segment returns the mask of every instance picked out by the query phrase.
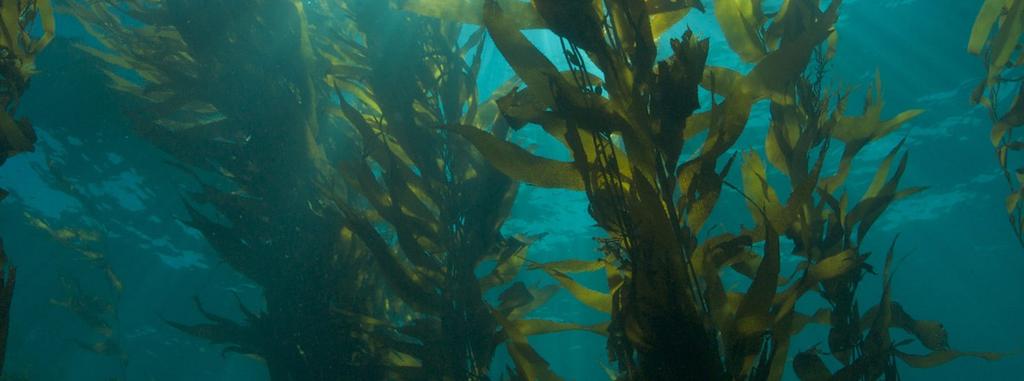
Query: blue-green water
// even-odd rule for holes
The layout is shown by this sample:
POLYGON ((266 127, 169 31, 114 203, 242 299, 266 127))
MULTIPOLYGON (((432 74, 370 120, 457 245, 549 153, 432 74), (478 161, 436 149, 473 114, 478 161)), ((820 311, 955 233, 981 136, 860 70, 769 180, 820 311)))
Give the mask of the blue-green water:
MULTIPOLYGON (((0 207, 0 233, 20 277, 12 312, 6 372, 36 380, 267 380, 264 363, 245 355, 222 354, 223 347, 187 336, 165 324, 163 320, 200 321, 192 299, 197 294, 212 311, 240 319, 232 291, 250 306, 262 304, 261 290, 221 261, 199 234, 179 221, 188 217, 180 201, 182 192, 192 186, 191 178, 168 163, 171 159, 133 133, 121 98, 105 86, 105 78, 79 59, 69 42, 90 40, 72 18, 58 17, 59 37, 38 59, 38 70, 18 112, 32 119, 41 137, 36 152, 14 157, 0 171, 0 185, 13 193, 0 207), (120 355, 104 356, 81 349, 80 342, 92 342, 88 325, 50 302, 63 296, 60 277, 79 279, 85 287, 105 283, 104 273, 27 222, 25 213, 47 220, 54 226, 83 226, 103 231, 104 239, 96 244, 125 286, 114 307, 120 355), (48 163, 70 181, 76 191, 61 188, 48 163)), ((1007 190, 989 140, 990 121, 984 110, 969 103, 970 93, 985 74, 980 58, 966 53, 967 38, 981 0, 846 0, 839 25, 840 43, 830 78, 837 84, 860 85, 849 108, 858 110, 864 89, 879 71, 885 87, 886 115, 916 107, 927 112, 862 154, 863 162, 852 175, 850 187, 866 187, 883 155, 903 137, 911 158, 903 184, 929 187, 925 192, 900 202, 878 222, 867 249, 882 254, 894 236, 899 235, 894 297, 917 317, 941 320, 950 333, 950 344, 958 350, 1014 353, 1024 348, 1024 254, 1006 222, 1004 199, 1007 190)), ((587 214, 583 193, 525 187, 521 192, 505 232, 549 234, 531 249, 532 258, 539 261, 586 257, 595 251, 594 237, 602 234, 587 214)), ((585 333, 564 333, 530 339, 557 373, 568 379, 597 380, 606 378, 601 364, 608 364, 603 338, 585 333)), ((1024 378, 1024 356, 1011 356, 995 363, 968 357, 935 369, 902 369, 905 380, 1015 380, 1024 378)), ((687 26, 711 39, 711 61, 720 66, 743 67, 715 26, 712 5, 706 14, 690 14, 672 35, 687 26)), ((594 322, 603 317, 562 294, 537 312, 538 316, 565 321, 594 322)), ((480 89, 493 89, 512 74, 493 47, 487 47, 480 89)), ((767 107, 757 108, 738 149, 759 148, 768 123, 767 107)), ((555 144, 529 128, 516 137, 552 155, 560 155, 555 144)), ((794 349, 823 343, 827 330, 816 326, 797 337, 794 349)), ((859 291, 865 300, 877 300, 881 278, 870 274, 859 291)), ((560 51, 554 36, 536 33, 529 36, 554 57, 560 51)), ((724 224, 748 217, 741 208, 715 216, 724 224)), ((502 370, 509 359, 500 352, 492 369, 502 370)), ((527 281, 548 281, 541 275, 527 274, 527 281)), ((596 285, 604 281, 597 277, 583 281, 596 285)))

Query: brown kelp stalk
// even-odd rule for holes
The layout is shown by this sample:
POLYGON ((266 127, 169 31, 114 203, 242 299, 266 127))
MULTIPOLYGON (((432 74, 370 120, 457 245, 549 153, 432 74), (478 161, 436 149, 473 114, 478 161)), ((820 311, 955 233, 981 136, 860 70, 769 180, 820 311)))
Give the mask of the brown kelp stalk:
POLYGON ((9 264, 2 242, 0 240, 0 273, 0 303, 0 375, 2 375, 5 356, 6 354, 6 346, 10 321, 10 311, 16 279, 16 268, 9 264))
POLYGON ((387 1, 346 1, 342 8, 355 23, 356 31, 336 38, 337 48, 324 54, 334 65, 328 77, 338 89, 339 113, 353 128, 359 155, 344 161, 338 170, 371 209, 364 213, 353 205, 345 206, 355 234, 367 243, 390 287, 409 312, 407 317, 386 325, 411 341, 393 347, 414 359, 403 375, 410 379, 487 380, 496 347, 505 342, 516 366, 515 379, 555 379, 553 372, 525 340, 529 335, 579 329, 601 332, 603 325, 588 327, 528 318, 528 314, 545 303, 558 288, 531 289, 513 280, 524 264, 531 237, 505 237, 501 231, 517 193, 518 184, 491 166, 463 137, 447 129, 468 130, 505 136, 508 129, 493 99, 480 100, 477 89, 486 30, 400 12, 387 1), (494 306, 484 298, 484 292, 497 287, 505 288, 494 306), (483 277, 475 275, 483 262, 494 262, 495 268, 483 277), (469 32, 465 43, 459 42, 464 31, 469 32))
MULTIPOLYGON (((31 75, 35 74, 35 58, 54 37, 55 23, 52 7, 49 0, 23 1, 6 1, 0 5, 0 30, 3 34, 0 38, 0 83, 0 165, 12 156, 21 152, 32 151, 36 138, 30 122, 26 119, 14 120, 21 95, 27 90, 31 75), (42 36, 31 36, 29 31, 37 25, 41 26, 42 36)), ((0 189, 0 199, 6 196, 6 192, 0 189)))
POLYGON ((1015 133, 1019 127, 1024 126, 1024 88, 1021 84, 1021 80, 1012 74, 1024 64, 1020 57, 1019 47, 1024 30, 1024 2, 1015 0, 986 0, 979 11, 970 36, 968 51, 985 59, 986 75, 972 95, 972 102, 983 105, 988 111, 993 124, 991 132, 991 141, 996 151, 999 165, 1003 172, 1010 190, 1006 205, 1010 223, 1020 243, 1024 247, 1024 167, 1019 164, 1021 153, 1024 149, 1024 141, 1015 133), (1004 99, 1008 95, 1013 97, 1008 105, 1004 99))
POLYGON ((103 46, 80 46, 110 64, 106 71, 113 87, 137 96, 145 105, 127 112, 135 118, 138 132, 195 172, 202 189, 189 195, 190 225, 200 231, 223 260, 261 287, 267 308, 261 313, 239 306, 246 319, 239 323, 198 309, 211 322, 197 325, 172 324, 187 332, 227 346, 227 350, 265 358, 272 380, 383 379, 375 347, 353 322, 336 318, 337 309, 378 317, 384 308, 374 285, 374 277, 362 244, 354 240, 341 215, 328 205, 337 190, 326 162, 330 151, 317 144, 320 131, 319 98, 328 93, 314 75, 315 60, 305 2, 284 0, 238 1, 153 0, 111 5, 105 2, 71 2, 68 9, 103 46))

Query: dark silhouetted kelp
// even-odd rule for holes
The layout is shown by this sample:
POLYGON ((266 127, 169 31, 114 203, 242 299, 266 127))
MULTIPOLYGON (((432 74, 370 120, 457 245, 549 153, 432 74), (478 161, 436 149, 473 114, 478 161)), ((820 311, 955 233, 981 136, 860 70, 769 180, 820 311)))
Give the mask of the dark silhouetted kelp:
POLYGON ((227 351, 256 355, 265 360, 273 380, 382 379, 375 343, 357 330, 360 326, 336 315, 339 308, 365 316, 378 316, 386 310, 362 244, 348 234, 340 214, 329 206, 333 185, 324 150, 314 142, 319 135, 318 98, 328 93, 311 71, 312 57, 303 2, 265 1, 252 2, 171 0, 132 2, 115 6, 102 2, 70 2, 69 9, 104 46, 81 46, 118 69, 107 70, 114 87, 140 97, 147 105, 131 111, 140 134, 173 155, 195 173, 202 190, 189 195, 190 224, 201 232, 224 261, 262 287, 267 309, 259 313, 240 306, 247 319, 239 323, 204 312, 210 323, 192 325, 174 324, 188 333, 227 345, 227 351), (144 82, 140 84, 123 76, 126 70, 144 82))
POLYGON ((6 353, 6 347, 9 324, 10 323, 9 316, 16 278, 16 269, 8 263, 8 259, 2 245, 2 241, 0 241, 0 271, 4 272, 0 277, 0 374, 2 374, 4 361, 6 353))

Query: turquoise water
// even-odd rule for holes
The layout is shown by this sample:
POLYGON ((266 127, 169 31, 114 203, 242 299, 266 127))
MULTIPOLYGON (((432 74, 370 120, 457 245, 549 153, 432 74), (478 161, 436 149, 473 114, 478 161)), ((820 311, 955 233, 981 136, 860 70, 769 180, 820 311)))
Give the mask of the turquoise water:
MULTIPOLYGON (((0 185, 13 193, 0 207, 0 232, 20 278, 12 313, 6 372, 36 380, 267 380, 265 364, 249 356, 222 353, 223 347, 190 337, 164 324, 164 320, 199 322, 192 298, 197 294, 212 311, 241 320, 232 291, 250 306, 262 305, 261 289, 223 263, 199 233, 179 221, 189 217, 181 202, 182 193, 194 185, 190 177, 168 162, 174 160, 131 132, 130 101, 105 86, 105 77, 70 46, 72 41, 91 42, 72 18, 59 17, 58 39, 38 59, 38 71, 18 111, 32 119, 41 137, 36 152, 12 158, 0 171, 0 185), (102 355, 83 350, 81 343, 92 344, 88 325, 50 302, 64 294, 60 279, 76 279, 85 288, 102 286, 107 279, 100 269, 28 223, 25 212, 59 226, 82 226, 102 231, 105 239, 94 244, 126 286, 113 308, 120 354, 102 355), (72 191, 62 184, 54 169, 74 186, 72 191)), ((903 184, 928 187, 927 191, 898 203, 878 221, 868 246, 877 265, 890 241, 899 234, 894 297, 918 318, 941 320, 950 333, 950 344, 957 350, 1014 353, 1024 349, 1024 254, 1006 222, 1004 200, 1007 189, 988 138, 991 122, 983 110, 970 104, 970 93, 985 74, 980 58, 966 53, 966 40, 981 0, 846 0, 839 25, 840 44, 830 76, 834 83, 859 86, 850 108, 854 111, 877 70, 884 83, 887 116, 908 108, 925 108, 926 113, 862 154, 864 161, 851 176, 851 187, 866 187, 880 160, 897 141, 904 139, 911 158, 903 184)), ((505 232, 548 234, 531 249, 531 258, 540 261, 596 256, 593 238, 602 234, 587 214, 583 193, 523 187, 505 232)), ((606 379, 602 364, 608 364, 603 338, 585 333, 565 333, 530 339, 561 377, 579 380, 606 379)), ((1012 356, 994 363, 968 357, 935 369, 902 369, 904 380, 1016 380, 1024 377, 1024 356, 1012 356)), ((687 26, 711 39, 711 61, 720 66, 744 68, 715 27, 712 5, 706 14, 690 14, 672 35, 687 26)), ((578 322, 597 322, 603 318, 562 293, 536 313, 539 317, 578 322)), ((512 73, 490 45, 484 53, 480 89, 494 89, 512 73)), ((757 108, 738 149, 759 148, 768 123, 767 107, 757 108)), ((556 144, 529 127, 516 138, 556 157, 556 144)), ((799 335, 793 347, 800 350, 825 341, 826 329, 817 326, 799 335)), ((535 32, 529 36, 552 57, 560 56, 556 37, 535 32)), ((882 280, 869 274, 860 290, 863 300, 876 300, 882 280)), ((715 217, 724 225, 749 218, 742 208, 715 217)), ((510 359, 500 351, 491 369, 501 370, 510 359)), ((527 282, 548 282, 543 275, 526 274, 527 282)), ((600 285, 603 278, 582 278, 586 284, 600 285)))

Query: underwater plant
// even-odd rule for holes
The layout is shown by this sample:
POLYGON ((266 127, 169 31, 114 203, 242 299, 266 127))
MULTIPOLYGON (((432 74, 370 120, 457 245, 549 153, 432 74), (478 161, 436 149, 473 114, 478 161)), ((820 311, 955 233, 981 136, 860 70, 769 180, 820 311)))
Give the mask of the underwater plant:
MULTIPOLYGON (((0 28, 4 34, 0 41, 0 107, 0 165, 12 156, 20 152, 31 151, 36 138, 29 121, 25 119, 15 120, 15 115, 20 98, 28 86, 30 77, 36 70, 34 62, 35 58, 53 38, 55 30, 55 21, 50 0, 20 0, 0 3, 0 28), (32 36, 31 29, 38 26, 43 33, 38 36, 32 36)), ((0 189, 0 199, 6 196, 6 192, 0 189)))
POLYGON ((1024 123, 1024 101, 1022 97, 1024 90, 1017 72, 1022 64, 1019 46, 1024 32, 1021 28, 1024 23, 1024 2, 1013 0, 986 0, 981 7, 970 35, 968 53, 983 56, 986 67, 986 74, 983 80, 976 88, 971 97, 972 102, 982 105, 987 111, 992 121, 991 140, 997 154, 998 162, 1010 189, 1010 194, 1005 201, 1010 224, 1020 243, 1024 247, 1024 167, 1020 163, 1020 152, 1024 150, 1024 140, 1014 134, 1024 123))
MULTIPOLYGON (((56 227, 43 219, 25 212, 25 218, 30 226, 47 234, 51 239, 69 251, 78 255, 73 260, 82 261, 90 266, 74 266, 75 272, 61 273, 58 277, 62 294, 59 298, 50 298, 50 304, 72 314, 88 327, 94 339, 85 340, 75 339, 79 347, 86 351, 113 358, 119 361, 122 372, 127 373, 128 354, 122 350, 122 336, 117 308, 124 290, 124 285, 120 277, 114 270, 104 252, 95 247, 103 238, 103 234, 98 230, 76 227, 56 227), (83 286, 80 278, 89 276, 102 278, 103 290, 93 290, 83 286)), ((89 198, 75 189, 63 189, 84 204, 89 198)), ((50 172, 60 181, 60 172, 51 167, 50 172)))
POLYGON ((64 309, 73 314, 89 327, 100 338, 96 340, 85 341, 79 339, 75 340, 79 347, 86 351, 105 356, 116 358, 120 361, 122 372, 126 372, 128 358, 127 354, 123 351, 120 338, 118 317, 116 310, 118 300, 108 298, 100 294, 85 290, 79 279, 68 274, 62 274, 59 279, 64 295, 61 299, 51 299, 49 303, 64 309))
POLYGON ((396 11, 397 5, 384 1, 340 1, 340 7, 353 23, 355 33, 332 38, 336 48, 322 52, 332 66, 327 77, 338 91, 339 109, 332 111, 349 123, 356 146, 350 158, 342 161, 338 171, 353 191, 347 200, 336 201, 351 222, 352 231, 368 246, 391 290, 410 313, 396 324, 383 322, 377 324, 410 339, 392 347, 413 359, 400 378, 406 379, 487 380, 496 347, 504 342, 516 368, 508 369, 513 379, 551 379, 556 377, 527 341, 527 336, 571 330, 604 332, 604 325, 589 326, 527 318, 553 296, 558 287, 529 288, 521 281, 513 281, 526 264, 529 244, 539 237, 505 236, 501 230, 516 197, 518 185, 487 162, 461 135, 450 132, 449 128, 472 129, 504 138, 510 128, 498 112, 497 98, 481 99, 477 89, 486 29, 396 11), (494 305, 484 298, 489 289, 503 289, 494 305), (483 263, 493 264, 493 268, 478 276, 483 263), (364 203, 370 207, 365 212, 357 206, 364 203), (358 193, 362 202, 351 197, 358 193))
MULTIPOLYGON (((771 124, 765 139, 765 154, 773 167, 788 178, 791 192, 785 205, 779 202, 774 188, 768 184, 766 168, 757 154, 750 154, 744 165, 744 189, 754 220, 761 216, 788 228, 782 230, 794 247, 791 254, 807 260, 797 267, 803 273, 778 295, 776 329, 791 329, 811 320, 828 325, 828 353, 843 366, 833 374, 818 357, 822 353, 813 347, 793 358, 794 371, 800 379, 873 379, 898 377, 896 358, 914 368, 935 367, 962 356, 972 356, 992 360, 1001 358, 1002 354, 958 351, 951 348, 945 328, 937 321, 915 319, 891 297, 892 265, 896 240, 889 246, 882 275, 882 295, 878 304, 862 312, 857 302, 857 290, 865 275, 877 272, 867 261, 871 254, 862 249, 868 245, 865 238, 876 221, 895 202, 926 190, 922 187, 899 188, 909 159, 901 139, 885 156, 859 201, 853 202, 845 186, 854 160, 867 147, 879 144, 907 121, 921 114, 922 110, 906 110, 887 120, 880 119, 883 104, 882 83, 877 72, 874 85, 868 89, 863 115, 848 115, 846 109, 849 92, 832 93, 822 86, 829 53, 819 50, 811 67, 787 92, 792 104, 771 104, 771 124), (829 305, 808 317, 795 312, 791 318, 782 313, 793 308, 801 295, 815 290, 829 305), (901 347, 917 340, 929 352, 923 355, 904 352, 901 347), (825 161, 841 145, 838 167, 826 170, 825 161), (891 330, 902 330, 914 337, 896 342, 890 335, 891 330)), ((788 339, 782 337, 773 345, 788 348, 788 339)), ((771 371, 781 371, 782 361, 778 363, 771 371)))
MULTIPOLYGON (((520 319, 552 295, 554 289, 529 290, 521 283, 509 283, 523 263, 530 237, 503 237, 499 231, 513 201, 517 185, 490 167, 464 142, 437 127, 457 121, 474 121, 477 115, 490 115, 487 124, 499 121, 494 101, 480 102, 475 94, 482 30, 465 46, 456 46, 458 25, 437 26, 384 14, 393 10, 378 2, 314 3, 311 7, 337 7, 351 13, 356 23, 335 23, 313 14, 323 31, 330 27, 359 34, 359 40, 345 41, 346 35, 306 35, 311 29, 301 4, 271 1, 243 8, 254 13, 224 36, 223 47, 216 50, 203 31, 214 27, 189 17, 199 3, 168 1, 116 7, 106 4, 70 4, 69 9, 104 46, 80 46, 113 67, 105 70, 114 88, 137 96, 148 104, 134 111, 140 133, 181 160, 204 188, 191 201, 210 204, 219 216, 209 217, 196 206, 189 206, 191 221, 230 265, 262 286, 268 306, 264 314, 239 306, 246 320, 240 323, 208 312, 196 299, 199 311, 210 323, 191 325, 169 322, 184 331, 228 347, 224 351, 253 354, 266 360, 273 379, 420 378, 439 373, 460 379, 485 377, 496 346, 506 340, 513 355, 536 364, 538 357, 525 341, 526 335, 582 328, 576 325, 520 319), (322 89, 311 73, 313 46, 324 56, 360 57, 355 66, 333 63, 326 86, 357 97, 363 110, 384 110, 371 130, 365 117, 340 96, 343 107, 321 107, 351 123, 352 136, 363 135, 365 157, 348 155, 340 171, 341 185, 325 170, 326 156, 319 144, 329 140, 330 121, 320 119, 322 89), (282 52, 265 48, 270 36, 244 34, 257 26, 262 30, 290 29, 296 42, 288 52, 297 73, 244 64, 261 53, 280 61, 282 52), (423 32, 424 39, 409 41, 406 61, 393 58, 391 31, 375 25, 378 16, 423 32), (404 184, 377 185, 370 167, 387 165, 392 179, 425 185, 418 201, 404 184), (482 299, 484 290, 508 284, 497 309, 482 299), (426 213, 434 222, 426 232, 404 210, 426 213), (484 259, 498 262, 492 274, 478 279, 474 270, 484 259), (402 138, 402 146, 374 144, 382 131, 402 138), (418 48, 449 56, 437 61, 421 61, 418 48), (394 246, 376 230, 382 221, 399 240, 394 246), (384 288, 372 286, 379 271, 395 297, 380 295, 384 288), (408 316, 395 328, 388 317, 404 313, 408 316), (140 84, 118 73, 127 70, 145 81, 140 84), (439 284, 426 284, 422 273, 440 277, 439 284), (483 186, 492 190, 484 197, 470 190, 483 186), (435 71, 450 71, 447 79, 428 76, 435 71), (413 111, 412 97, 429 111, 413 111), (475 50, 473 65, 463 58, 475 50), (120 19, 121 12, 142 26, 120 19), (432 171, 429 164, 438 159, 441 166, 432 171), (398 162, 387 155, 394 155, 411 161, 398 162), (234 70, 234 63, 254 72, 234 70), (462 106, 473 110, 460 116, 462 106), (395 341, 396 331, 407 339, 395 341), (217 188, 227 182, 231 190, 217 188)), ((208 24, 228 18, 204 7, 208 24)), ((530 367, 519 374, 541 371, 530 367)))
POLYGON ((0 268, 4 273, 0 275, 0 375, 3 375, 3 368, 6 351, 6 345, 10 320, 9 315, 14 289, 16 278, 16 268, 8 264, 8 258, 3 247, 2 241, 0 241, 0 268))
MULTIPOLYGON (((206 244, 174 217, 185 211, 179 203, 165 201, 180 199, 179 184, 190 182, 185 173, 165 173, 174 167, 160 165, 168 158, 131 132, 131 124, 121 113, 139 103, 130 95, 109 88, 97 59, 73 46, 76 42, 58 36, 36 62, 44 71, 33 79, 32 93, 23 101, 22 111, 31 116, 41 136, 34 157, 24 161, 47 187, 69 198, 59 215, 30 201, 37 196, 34 186, 17 184, 13 208, 26 210, 24 219, 13 216, 12 221, 23 220, 34 232, 13 235, 10 241, 28 242, 34 254, 18 270, 23 274, 35 271, 34 281, 18 290, 22 295, 37 294, 20 307, 20 316, 48 315, 66 322, 50 330, 49 338, 65 344, 48 353, 47 357, 69 354, 89 359, 98 374, 104 372, 123 380, 128 374, 152 367, 151 358, 137 349, 150 348, 159 336, 186 345, 191 342, 174 340, 182 333, 158 320, 145 322, 156 334, 141 335, 132 316, 140 301, 154 300, 151 308, 162 310, 175 300, 157 301, 147 297, 143 266, 146 262, 158 269, 171 264, 194 269, 204 268, 204 261, 191 252, 206 244), (102 323, 73 307, 77 303, 100 298, 113 309, 101 316, 102 323), (52 264, 42 271, 34 270, 41 260, 52 264), (41 104, 45 110, 57 105, 58 112, 36 112, 41 104), (81 287, 66 287, 73 282, 81 287), (50 286, 40 291, 39 284, 50 286), (160 176, 144 176, 160 172, 160 176)), ((13 357, 10 371, 36 373, 33 352, 26 353, 23 338, 33 334, 31 322, 40 320, 14 318, 12 335, 13 357)), ((188 311, 192 299, 186 296, 176 301, 188 311)))
POLYGON ((507 371, 511 379, 559 380, 528 342, 529 335, 580 329, 606 335, 609 358, 619 367, 613 378, 626 380, 725 379, 779 380, 789 359, 802 380, 896 378, 897 359, 913 366, 934 366, 964 355, 996 359, 996 354, 952 351, 941 323, 912 318, 890 295, 894 248, 887 253, 879 305, 862 312, 855 298, 859 283, 874 270, 862 248, 869 230, 891 204, 923 189, 899 187, 908 160, 901 143, 894 146, 860 200, 851 203, 845 185, 857 154, 921 112, 913 109, 882 120, 881 81, 870 90, 862 116, 846 115, 846 91, 831 92, 824 87, 825 69, 837 44, 835 26, 842 1, 789 0, 776 12, 765 12, 760 1, 720 0, 714 10, 730 47, 752 68, 746 74, 708 62, 710 43, 687 29, 659 55, 659 41, 692 10, 704 10, 698 0, 515 1, 413 0, 249 1, 147 0, 121 3, 72 2, 66 8, 102 46, 80 45, 103 62, 112 87, 137 97, 144 105, 130 110, 140 134, 173 156, 201 187, 185 197, 190 220, 227 264, 260 286, 267 307, 262 312, 238 303, 242 321, 209 312, 196 297, 196 309, 208 322, 167 324, 235 352, 265 359, 271 379, 487 379, 497 345, 504 343, 516 367, 507 371), (533 237, 509 236, 501 232, 520 183, 585 192, 592 217, 606 233, 598 257, 537 264, 525 258, 533 237), (583 304, 609 315, 610 323, 590 326, 528 318, 558 287, 532 289, 514 279, 523 267, 544 272, 583 304), (477 88, 484 43, 488 36, 519 77, 485 100, 477 88), (571 162, 537 156, 508 139, 529 124, 537 125, 567 148, 571 162), (726 232, 708 226, 726 187, 748 206, 754 225, 726 232), (815 347, 790 358, 790 339, 810 323, 829 325, 828 350, 843 366, 833 373, 815 347), (737 152, 754 105, 768 101, 771 119, 763 151, 737 152), (545 28, 560 39, 568 69, 559 69, 521 30, 545 28), (932 352, 924 355, 903 353, 889 332, 903 329, 932 352), (569 274, 604 270, 609 292, 586 288, 569 274), (796 305, 814 292, 829 303, 811 315, 797 311, 796 305), (793 246, 789 256, 801 262, 792 278, 782 276, 783 248, 793 246), (726 289, 724 277, 745 276, 746 290, 726 289), (825 161, 842 147, 837 169, 825 161), (728 175, 736 166, 742 183, 734 186, 728 175), (494 288, 502 291, 494 304, 484 296, 494 288), (768 178, 785 178, 782 189, 768 178), (484 263, 495 267, 479 275, 484 263))
POLYGON ((197 299, 197 307, 209 323, 171 325, 225 347, 225 352, 249 354, 264 359, 273 380, 322 380, 354 378, 382 378, 375 344, 351 321, 336 317, 339 308, 362 316, 379 316, 387 309, 375 284, 375 272, 362 244, 346 233, 345 220, 329 204, 334 184, 324 148, 317 144, 320 120, 318 99, 330 92, 315 79, 304 2, 263 0, 257 2, 169 0, 132 2, 115 5, 103 2, 71 2, 65 10, 79 19, 102 46, 80 46, 111 66, 104 69, 114 88, 136 96, 144 105, 126 111, 133 117, 139 134, 170 154, 200 183, 200 190, 188 193, 189 224, 203 234, 222 260, 261 287, 266 305, 264 312, 239 306, 245 320, 239 322, 204 311, 197 299))
MULTIPOLYGON (((699 107, 698 89, 704 77, 709 44, 689 31, 673 43, 670 58, 656 63, 656 39, 698 3, 625 1, 560 3, 548 1, 534 2, 539 15, 563 42, 571 72, 562 74, 522 34, 496 2, 484 2, 483 21, 499 49, 527 87, 511 92, 498 103, 515 129, 529 122, 538 124, 570 150, 573 163, 541 158, 486 134, 463 128, 453 130, 465 136, 497 167, 510 176, 535 185, 585 190, 590 201, 590 214, 610 236, 604 247, 609 270, 609 295, 581 287, 554 266, 545 269, 587 305, 612 315, 607 348, 623 379, 674 379, 684 374, 697 379, 748 378, 752 372, 768 373, 771 352, 767 344, 768 319, 779 269, 778 233, 771 224, 763 223, 749 235, 716 239, 729 255, 741 254, 754 240, 767 242, 749 295, 725 318, 725 294, 707 292, 694 258, 698 248, 696 236, 712 210, 734 158, 728 158, 720 172, 718 161, 740 136, 754 101, 782 91, 781 87, 798 76, 814 48, 829 36, 839 2, 824 13, 804 3, 804 10, 818 12, 817 17, 805 18, 798 12, 789 13, 790 32, 799 37, 785 40, 775 52, 761 52, 760 62, 746 78, 721 78, 722 82, 731 84, 725 100, 702 115, 693 116, 699 107), (710 132, 698 155, 680 165, 684 139, 705 129, 710 132), (604 73, 603 80, 589 74, 584 54, 604 73), (719 334, 726 345, 719 347, 719 334)), ((718 3, 719 18, 726 14, 728 2, 718 3)))
MULTIPOLYGON (((775 13, 765 13, 760 2, 715 1, 715 13, 731 48, 753 67, 746 75, 707 63, 708 43, 689 31, 671 41, 668 59, 657 61, 657 41, 691 9, 704 9, 699 2, 620 1, 564 2, 535 0, 531 10, 511 2, 479 1, 453 14, 445 1, 418 1, 409 9, 439 18, 481 22, 526 87, 513 89, 498 101, 500 111, 514 130, 535 123, 571 151, 571 163, 538 156, 497 136, 473 128, 448 127, 471 142, 494 166, 512 178, 538 186, 582 190, 590 200, 589 213, 608 234, 602 248, 604 257, 587 266, 567 262, 539 265, 584 304, 611 315, 608 343, 609 357, 619 365, 619 379, 677 379, 682 375, 696 379, 781 379, 788 356, 789 338, 810 322, 832 325, 829 342, 834 354, 845 366, 834 375, 828 368, 796 363, 800 379, 875 379, 897 371, 891 360, 898 357, 914 366, 932 366, 944 361, 927 361, 898 351, 887 335, 890 328, 916 324, 910 317, 895 319, 887 291, 877 312, 861 315, 853 296, 864 272, 872 270, 859 248, 868 230, 891 203, 923 190, 919 188, 898 189, 908 159, 904 154, 890 177, 890 168, 902 145, 892 150, 861 200, 850 207, 843 186, 857 152, 920 113, 918 109, 882 121, 880 81, 869 95, 863 116, 844 116, 845 95, 833 97, 823 90, 824 67, 834 51, 837 37, 834 27, 841 2, 788 1, 775 13), (765 156, 789 181, 792 193, 784 200, 771 188, 761 154, 752 151, 742 155, 742 190, 726 180, 737 154, 730 155, 748 122, 754 103, 771 101, 772 126, 766 137, 765 156), (743 194, 756 226, 700 239, 725 185, 743 194), (561 40, 569 70, 562 72, 519 31, 538 19, 561 40), (780 278, 781 237, 793 243, 793 256, 804 259, 798 279, 780 278), (565 272, 606 270, 610 294, 589 289, 573 281, 565 272), (831 306, 809 316, 794 311, 797 301, 810 290, 820 292, 831 306), (746 293, 725 289, 720 276, 728 267, 751 281, 746 293), (825 176, 825 161, 831 142, 841 142, 845 150, 835 173, 825 176), (709 107, 701 111, 699 86, 714 94, 709 107), (693 141, 700 147, 684 158, 684 144, 693 141), (808 70, 813 58, 818 70, 808 70)), ((935 343, 934 337, 946 336, 940 325, 928 321, 916 337, 934 351, 927 359, 950 359, 963 354, 935 343)), ((811 351, 799 359, 811 360, 811 351)))
MULTIPOLYGON (((55 21, 52 7, 49 0, 19 1, 0 2, 0 30, 2 34, 0 41, 0 165, 13 156, 21 152, 32 151, 36 136, 29 121, 24 118, 15 120, 19 100, 28 87, 30 77, 35 73, 34 59, 46 46, 54 36, 55 28, 55 21), (42 34, 37 36, 32 36, 32 31, 37 25, 42 34)), ((10 311, 16 277, 16 269, 9 262, 0 239, 0 374, 2 376, 6 351, 10 311)), ((0 189, 0 201, 7 196, 6 190, 0 189)))

